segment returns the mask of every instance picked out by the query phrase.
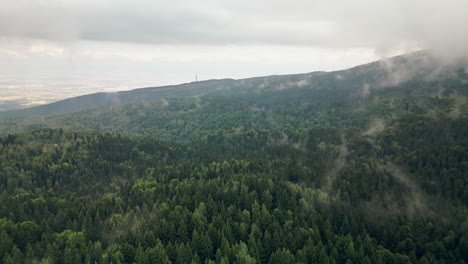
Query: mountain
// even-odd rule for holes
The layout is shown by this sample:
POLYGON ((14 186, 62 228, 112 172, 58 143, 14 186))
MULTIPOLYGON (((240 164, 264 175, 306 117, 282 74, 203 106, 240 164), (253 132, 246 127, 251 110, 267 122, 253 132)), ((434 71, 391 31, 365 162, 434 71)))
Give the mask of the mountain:
POLYGON ((230 79, 202 81, 170 86, 142 88, 129 91, 90 94, 67 99, 49 104, 13 111, 0 112, 0 116, 54 115, 79 111, 106 106, 112 106, 166 98, 174 98, 200 96, 218 91, 234 90, 235 94, 244 89, 274 89, 279 90, 297 87, 321 88, 325 86, 329 88, 345 86, 349 89, 361 89, 360 93, 364 96, 374 89, 389 87, 420 78, 426 81, 434 80, 441 76, 453 73, 457 70, 464 70, 464 62, 450 63, 442 61, 427 51, 422 51, 407 55, 394 57, 345 70, 327 73, 323 72, 317 72, 305 74, 270 76, 236 80, 230 79))
MULTIPOLYGON (((112 100, 99 100, 109 95, 105 94, 89 95, 30 109, 38 113, 50 113, 44 116, 33 116, 6 118, 0 124, 0 133, 4 134, 44 127, 75 129, 98 130, 145 135, 172 141, 190 140, 222 131, 235 131, 253 128, 265 129, 274 128, 305 128, 313 126, 347 126, 352 125, 363 126, 375 119, 385 120, 411 114, 427 114, 451 116, 466 115, 468 84, 468 75, 462 63, 446 63, 426 52, 419 52, 409 55, 396 57, 340 71, 327 73, 323 72, 282 76, 274 76, 237 80, 208 81, 200 83, 154 89, 148 88, 115 94, 112 100), (58 115, 62 112, 70 110, 72 105, 100 105, 111 102, 120 104, 73 113, 58 115), (168 98, 159 98, 163 90, 174 97, 168 98), (176 96, 175 92, 183 89, 184 92, 176 96)), ((13 113, 24 113, 27 109, 13 113)))
MULTIPOLYGON (((116 94, 120 104, 105 105, 102 95, 90 95, 96 108, 75 112, 59 104, 42 106, 43 115, 16 115, 2 118, 0 125, 0 186, 0 263, 418 263, 466 263, 468 248, 468 107, 468 71, 463 61, 443 61, 427 52, 418 52, 339 71, 263 77, 240 80, 221 80, 170 87, 163 99, 160 88, 148 88, 116 94), (183 93, 174 94, 181 87, 186 87, 183 93)), ((82 96, 66 102, 80 102, 82 96)))

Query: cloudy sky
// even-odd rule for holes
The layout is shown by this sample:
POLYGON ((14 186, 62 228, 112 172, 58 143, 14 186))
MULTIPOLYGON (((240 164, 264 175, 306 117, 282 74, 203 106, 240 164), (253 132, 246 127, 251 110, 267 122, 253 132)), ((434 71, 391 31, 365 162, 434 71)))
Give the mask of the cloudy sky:
POLYGON ((202 1, 186 0, 79 0, 0 0, 0 101, 23 99, 25 103, 42 103, 91 92, 110 91, 193 81, 197 73, 200 79, 223 78, 240 78, 264 75, 308 72, 319 70, 337 70, 376 60, 384 57, 422 49, 433 49, 452 56, 467 55, 468 27, 468 1, 464 0, 390 0, 386 1, 372 0, 320 0, 206 0, 202 1))

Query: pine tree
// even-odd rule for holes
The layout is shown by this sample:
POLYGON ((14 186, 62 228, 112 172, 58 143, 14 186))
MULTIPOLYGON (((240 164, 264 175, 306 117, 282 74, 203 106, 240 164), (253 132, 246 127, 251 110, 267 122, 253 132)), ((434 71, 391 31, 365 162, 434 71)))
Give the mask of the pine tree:
POLYGON ((284 249, 280 249, 274 252, 269 259, 269 264, 276 264, 289 263, 293 263, 295 262, 295 258, 293 254, 287 249, 283 248, 284 249))

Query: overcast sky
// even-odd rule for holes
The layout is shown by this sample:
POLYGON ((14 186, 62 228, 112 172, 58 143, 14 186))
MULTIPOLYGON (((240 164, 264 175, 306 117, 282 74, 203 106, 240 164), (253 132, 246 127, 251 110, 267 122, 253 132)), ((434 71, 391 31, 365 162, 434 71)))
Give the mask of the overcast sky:
POLYGON ((198 1, 164 0, 0 0, 0 98, 36 89, 60 92, 65 88, 80 93, 108 90, 120 90, 152 85, 174 84, 193 81, 197 73, 200 79, 223 78, 238 78, 265 75, 307 72, 319 70, 337 70, 372 61, 384 57, 422 49, 433 49, 453 56, 466 55, 468 44, 468 0, 390 0, 386 1, 372 0, 328 0, 324 1, 304 0, 212 0, 198 1))

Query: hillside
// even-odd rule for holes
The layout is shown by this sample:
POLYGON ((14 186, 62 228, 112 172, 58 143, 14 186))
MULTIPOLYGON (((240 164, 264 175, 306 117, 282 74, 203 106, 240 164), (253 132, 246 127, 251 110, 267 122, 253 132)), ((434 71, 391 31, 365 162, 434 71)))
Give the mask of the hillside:
MULTIPOLYGON (((389 120, 412 114, 425 114, 444 118, 463 116, 467 113, 468 74, 461 65, 456 63, 448 64, 439 61, 424 51, 406 56, 401 56, 341 71, 327 73, 321 72, 284 76, 275 76, 233 81, 214 81, 200 84, 193 92, 212 90, 204 95, 192 96, 181 96, 177 98, 163 98, 156 100, 150 95, 152 89, 142 89, 118 94, 122 104, 108 107, 97 108, 70 114, 58 115, 62 109, 50 116, 16 117, 4 118, 0 125, 0 135, 43 127, 92 130, 103 130, 122 133, 143 135, 171 141, 188 141, 219 132, 236 132, 252 128, 261 129, 306 128, 313 126, 330 126, 337 127, 356 126, 361 127, 376 119, 389 120), (140 100, 131 104, 123 104, 125 101, 140 100), (123 100, 123 95, 128 95, 128 99, 123 100)), ((56 106, 52 105, 43 106, 43 109, 51 109, 56 106)), ((71 100, 88 100, 84 97, 71 100)))
POLYGON ((231 79, 200 81, 184 84, 159 87, 152 87, 112 93, 100 93, 85 95, 48 104, 20 110, 0 112, 0 116, 48 116, 74 112, 101 107, 118 105, 167 98, 196 97, 217 92, 238 94, 240 90, 256 91, 273 90, 281 90, 298 87, 302 88, 327 89, 341 88, 345 87, 349 90, 353 90, 362 96, 367 96, 373 91, 394 86, 410 81, 434 81, 441 77, 447 77, 459 70, 464 71, 464 61, 450 63, 434 56, 429 51, 422 51, 407 55, 394 57, 345 70, 333 72, 316 72, 304 74, 270 76, 236 80, 231 79))
MULTIPOLYGON (((170 87, 162 99, 161 88, 149 88, 116 94, 122 101, 117 105, 105 105, 99 96, 87 106, 99 107, 66 114, 71 109, 59 104, 42 106, 43 115, 2 117, 0 125, 0 182, 0 263, 416 263, 465 263, 468 258, 468 72, 461 62, 442 62, 425 51, 368 64, 341 71, 216 81, 170 87), (181 87, 186 87, 185 92, 174 94, 181 87)), ((78 102, 88 99, 81 97, 68 102, 78 102)))

